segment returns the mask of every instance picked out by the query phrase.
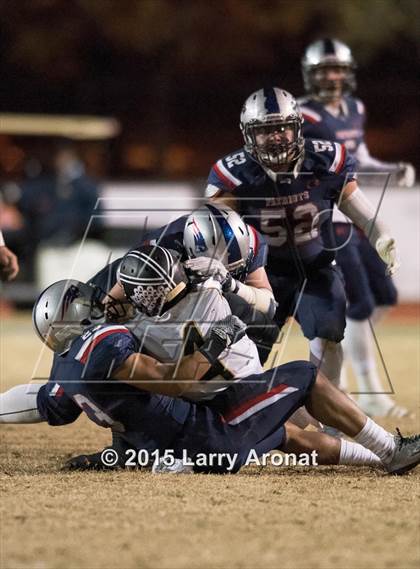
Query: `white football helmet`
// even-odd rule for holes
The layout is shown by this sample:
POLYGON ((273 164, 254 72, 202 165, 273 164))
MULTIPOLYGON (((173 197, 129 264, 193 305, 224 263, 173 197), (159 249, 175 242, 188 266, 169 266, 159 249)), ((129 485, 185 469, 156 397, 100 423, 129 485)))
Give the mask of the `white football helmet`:
POLYGON ((103 306, 99 301, 100 289, 86 284, 80 281, 70 279, 55 282, 42 292, 35 304, 32 313, 34 328, 40 339, 54 351, 61 353, 69 348, 73 339, 81 334, 88 327, 105 321, 103 306))
POLYGON ((302 72, 305 89, 308 93, 317 97, 322 101, 327 103, 333 100, 339 99, 342 95, 350 93, 356 89, 355 71, 356 65, 349 47, 343 43, 335 39, 327 39, 318 40, 310 44, 305 51, 302 61, 302 72), (343 77, 333 79, 327 78, 326 74, 328 69, 336 69, 343 72, 343 77))
POLYGON ((185 249, 189 258, 208 257, 220 261, 234 278, 240 278, 246 275, 253 253, 251 246, 251 236, 247 225, 236 211, 224 205, 211 203, 207 203, 190 215, 185 224, 183 241, 185 249))
POLYGON ((302 128, 303 118, 296 100, 290 93, 277 87, 271 87, 258 90, 248 97, 243 106, 240 119, 240 127, 244 137, 246 150, 266 169, 276 174, 287 166, 290 171, 302 155, 304 146, 304 140, 302 134, 302 128))

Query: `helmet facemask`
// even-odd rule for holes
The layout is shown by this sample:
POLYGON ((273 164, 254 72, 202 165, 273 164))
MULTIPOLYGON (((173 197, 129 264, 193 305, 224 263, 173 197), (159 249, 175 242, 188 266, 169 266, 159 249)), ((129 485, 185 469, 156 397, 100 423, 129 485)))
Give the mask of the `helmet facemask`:
POLYGON ((161 247, 143 246, 136 250, 130 251, 123 259, 118 270, 117 279, 123 287, 127 299, 142 313, 150 317, 158 316, 162 314, 183 298, 187 291, 188 279, 180 262, 178 252, 171 250, 167 250, 161 247))
POLYGON ((264 122, 258 121, 251 122, 245 125, 244 130, 244 135, 247 149, 261 165, 276 173, 284 170, 285 166, 292 167, 300 157, 303 151, 302 122, 299 117, 291 118, 285 120, 280 117, 270 114, 264 122))
POLYGON ((310 93, 315 96, 324 103, 329 103, 340 100, 342 96, 350 94, 356 89, 356 82, 354 70, 355 66, 351 64, 336 62, 332 62, 334 61, 313 66, 306 70, 304 74, 305 84, 310 93), (334 79, 327 75, 332 72, 338 76, 334 79))

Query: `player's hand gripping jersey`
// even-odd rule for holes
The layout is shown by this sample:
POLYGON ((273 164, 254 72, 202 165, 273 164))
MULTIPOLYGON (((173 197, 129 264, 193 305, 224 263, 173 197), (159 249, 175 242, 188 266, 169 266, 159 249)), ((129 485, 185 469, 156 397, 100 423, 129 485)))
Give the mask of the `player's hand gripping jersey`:
POLYGON ((338 202, 343 186, 354 179, 355 161, 346 151, 342 144, 322 140, 306 140, 303 160, 298 172, 285 174, 279 174, 275 182, 244 148, 217 161, 212 168, 208 180, 207 194, 214 197, 223 193, 231 194, 236 201, 236 208, 246 222, 257 228, 265 237, 269 246, 268 271, 275 274, 301 273, 303 266, 307 269, 327 266, 334 258, 335 241, 332 232, 331 216, 334 203, 338 202))

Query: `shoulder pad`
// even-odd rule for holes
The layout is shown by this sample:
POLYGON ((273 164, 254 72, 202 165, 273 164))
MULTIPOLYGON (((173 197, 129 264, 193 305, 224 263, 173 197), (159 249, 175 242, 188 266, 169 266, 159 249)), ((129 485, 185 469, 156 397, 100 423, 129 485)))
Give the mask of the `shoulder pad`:
POLYGON ((307 152, 310 158, 318 165, 323 165, 325 170, 330 173, 341 173, 347 157, 344 145, 336 142, 324 140, 305 139, 305 152, 307 152))
POLYGON ((103 348, 109 341, 106 340, 109 336, 119 334, 130 334, 128 328, 122 325, 104 324, 105 325, 100 325, 90 329, 81 336, 83 343, 74 358, 84 364, 86 363, 90 355, 99 344, 103 348))
POLYGON ((240 149, 218 160, 212 167, 208 180, 208 184, 217 188, 231 191, 244 183, 244 175, 247 169, 253 164, 253 160, 244 149, 240 149))
POLYGON ((314 124, 318 123, 322 121, 322 119, 321 115, 309 107, 310 106, 301 105, 300 107, 304 120, 310 123, 314 124))

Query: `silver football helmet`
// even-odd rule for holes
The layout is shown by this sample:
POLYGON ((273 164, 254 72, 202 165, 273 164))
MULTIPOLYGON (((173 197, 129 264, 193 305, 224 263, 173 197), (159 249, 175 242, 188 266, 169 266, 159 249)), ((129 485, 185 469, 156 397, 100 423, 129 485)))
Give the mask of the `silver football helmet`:
POLYGON ((303 118, 296 100, 290 93, 277 87, 261 89, 251 94, 246 100, 242 109, 240 120, 240 127, 244 137, 246 150, 266 169, 276 174, 288 165, 288 170, 292 169, 303 153, 304 141, 302 134, 302 128, 303 118))
POLYGON ((237 212, 225 205, 211 203, 207 203, 190 215, 185 224, 183 240, 185 249, 189 258, 194 258, 202 256, 212 258, 221 262, 234 278, 241 278, 247 271, 252 258, 251 239, 248 227, 237 212))
POLYGON ((86 284, 80 281, 70 279, 55 282, 42 292, 35 304, 32 313, 34 328, 40 339, 54 351, 61 353, 69 348, 73 339, 83 333, 86 328, 95 324, 105 322, 103 306, 100 302, 97 288, 86 284))
POLYGON ((305 89, 308 93, 317 97, 322 101, 327 103, 339 99, 343 94, 348 94, 355 90, 356 86, 355 73, 356 65, 349 47, 340 41, 330 38, 314 41, 307 48, 302 59, 302 72, 305 89), (328 70, 336 70, 336 72, 341 72, 342 77, 328 78, 328 70))

